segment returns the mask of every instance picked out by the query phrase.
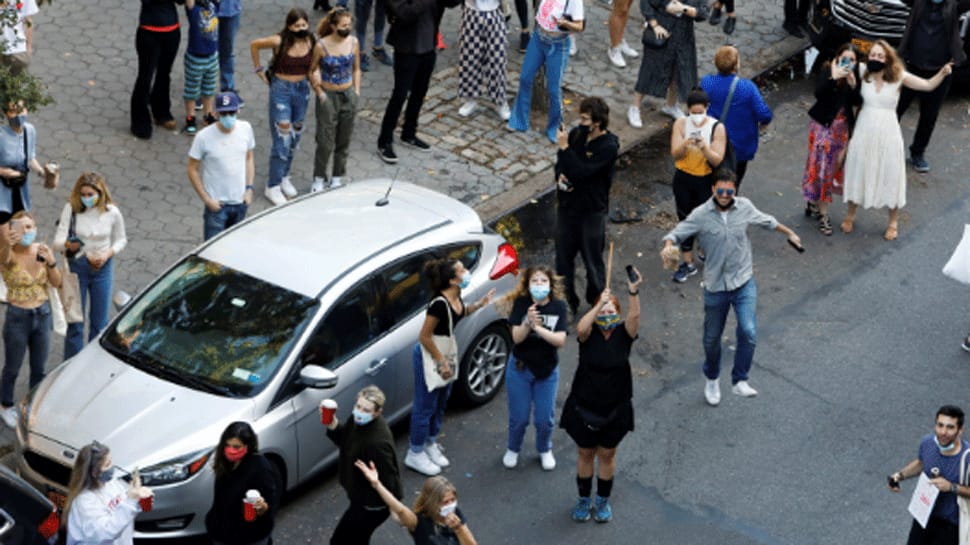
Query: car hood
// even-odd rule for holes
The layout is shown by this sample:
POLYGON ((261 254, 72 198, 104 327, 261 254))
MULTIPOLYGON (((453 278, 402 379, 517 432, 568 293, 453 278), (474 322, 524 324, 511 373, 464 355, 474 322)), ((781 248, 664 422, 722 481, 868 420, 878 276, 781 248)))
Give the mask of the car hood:
POLYGON ((191 389, 148 374, 115 358, 93 342, 75 358, 60 366, 43 381, 32 397, 29 420, 29 432, 76 450, 95 439, 108 446, 117 465, 127 467, 136 466, 145 467, 215 445, 225 425, 236 420, 254 420, 254 405, 252 399, 233 399, 191 389))

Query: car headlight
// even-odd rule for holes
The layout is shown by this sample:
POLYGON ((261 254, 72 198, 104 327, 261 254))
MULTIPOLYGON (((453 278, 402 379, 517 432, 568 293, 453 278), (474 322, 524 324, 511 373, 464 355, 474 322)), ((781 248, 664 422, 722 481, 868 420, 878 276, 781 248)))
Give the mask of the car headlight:
POLYGON ((143 486, 153 486, 169 484, 186 480, 200 471, 208 461, 213 452, 212 448, 208 448, 140 470, 143 486))

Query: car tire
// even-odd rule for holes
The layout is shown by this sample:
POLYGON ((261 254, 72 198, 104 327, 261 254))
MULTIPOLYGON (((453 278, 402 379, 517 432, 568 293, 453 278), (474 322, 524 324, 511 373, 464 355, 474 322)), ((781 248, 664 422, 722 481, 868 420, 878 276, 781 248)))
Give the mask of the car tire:
POLYGON ((472 406, 484 404, 493 398, 501 388, 504 381, 505 368, 512 350, 512 341, 508 327, 503 324, 495 323, 482 330, 474 339, 465 353, 461 363, 459 377, 454 387, 455 392, 461 400, 472 406))

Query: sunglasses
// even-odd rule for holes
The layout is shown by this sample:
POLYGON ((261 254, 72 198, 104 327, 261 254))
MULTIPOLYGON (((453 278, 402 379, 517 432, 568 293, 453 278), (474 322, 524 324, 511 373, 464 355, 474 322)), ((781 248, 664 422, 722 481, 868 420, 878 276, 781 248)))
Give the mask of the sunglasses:
POLYGON ((736 190, 732 189, 723 189, 720 188, 716 189, 716 196, 722 196, 726 195, 730 197, 734 195, 736 190))

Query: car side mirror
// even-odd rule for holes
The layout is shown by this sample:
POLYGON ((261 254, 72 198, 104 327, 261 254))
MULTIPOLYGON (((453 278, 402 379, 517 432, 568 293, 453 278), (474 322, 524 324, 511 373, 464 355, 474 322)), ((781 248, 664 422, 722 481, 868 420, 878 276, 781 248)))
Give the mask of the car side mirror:
POLYGON ((332 371, 323 367, 311 364, 301 368, 299 375, 299 384, 309 388, 320 389, 327 389, 335 387, 338 382, 338 376, 332 371))
POLYGON ((117 290, 112 299, 117 311, 119 311, 125 307, 132 299, 131 295, 126 292, 122 290, 117 290))

